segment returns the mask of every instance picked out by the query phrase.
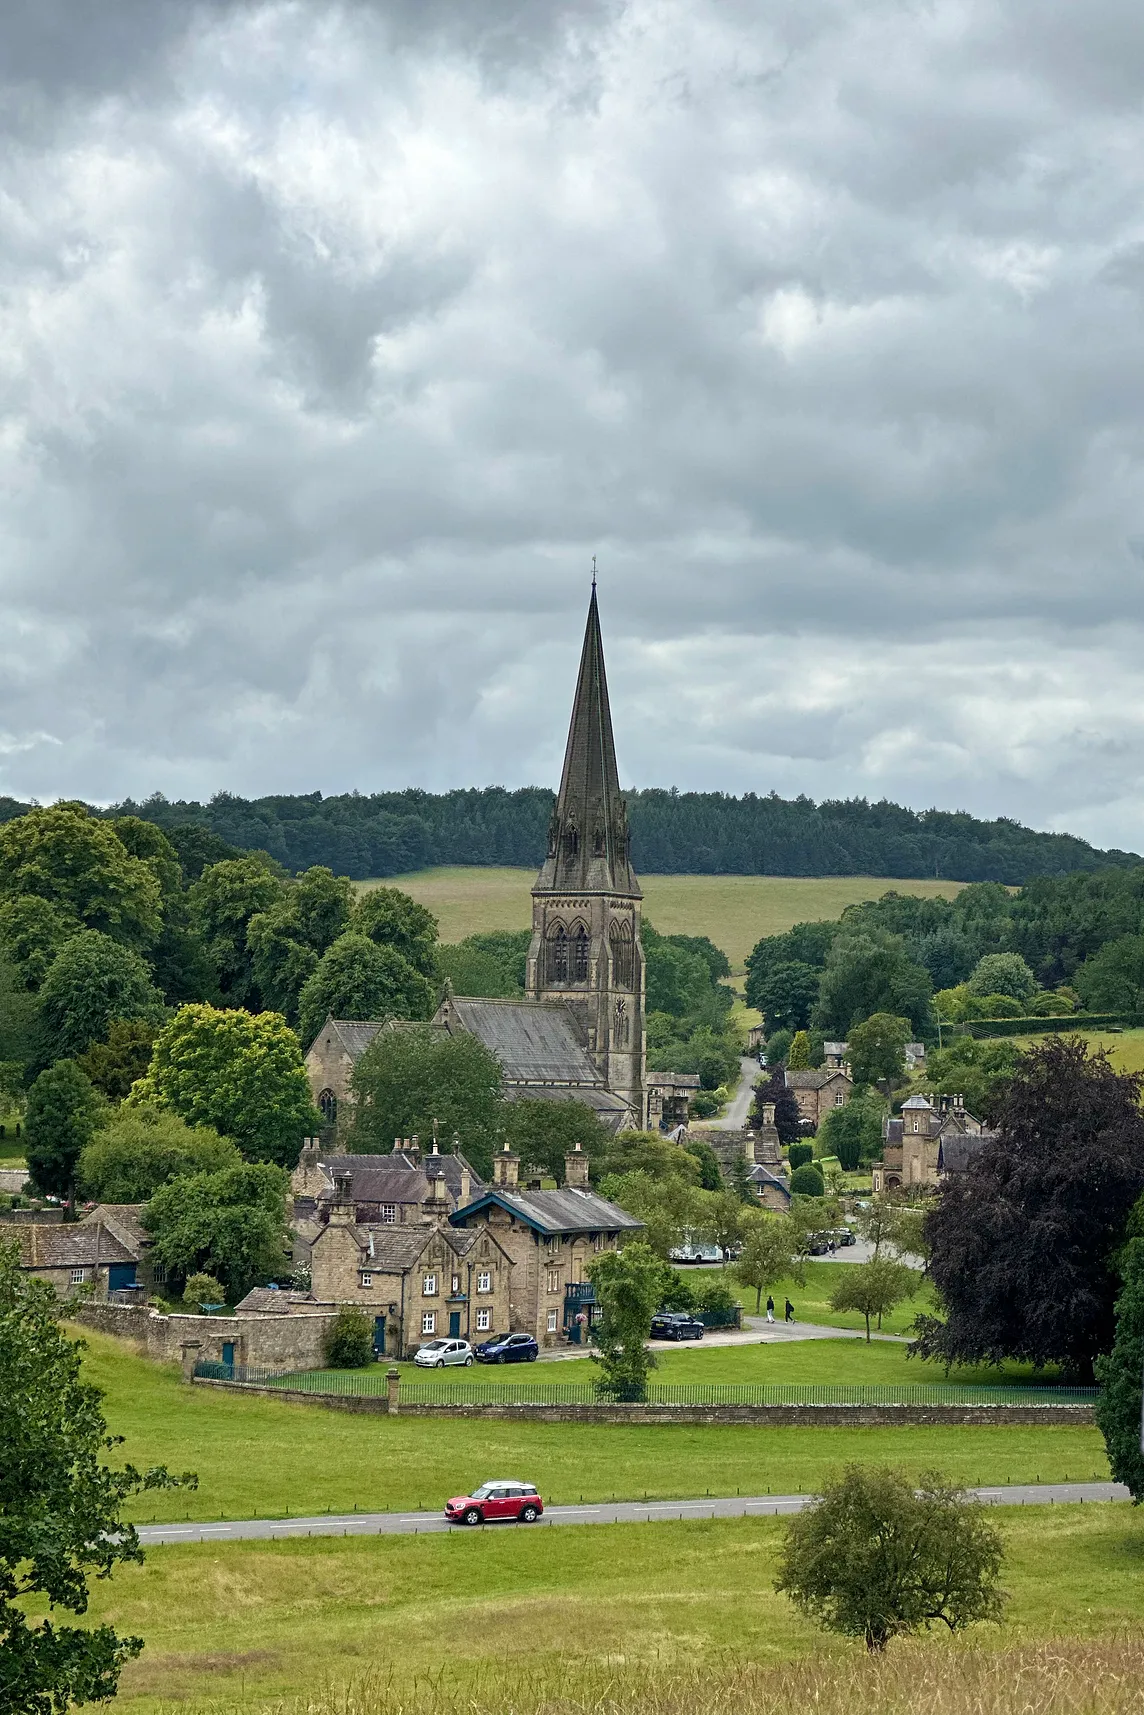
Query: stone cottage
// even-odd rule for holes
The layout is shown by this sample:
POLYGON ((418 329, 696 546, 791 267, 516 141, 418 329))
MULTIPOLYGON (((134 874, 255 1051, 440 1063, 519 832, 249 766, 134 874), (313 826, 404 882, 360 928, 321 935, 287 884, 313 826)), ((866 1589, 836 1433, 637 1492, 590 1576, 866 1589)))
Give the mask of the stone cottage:
POLYGON ((392 1153, 381 1155, 348 1155, 323 1151, 317 1139, 307 1139, 290 1182, 293 1194, 294 1264, 307 1263, 313 1241, 326 1222, 336 1198, 339 1179, 352 1184, 356 1220, 363 1225, 400 1226, 437 1217, 440 1189, 447 1214, 486 1188, 461 1152, 456 1139, 451 1153, 440 1153, 435 1139, 423 1157, 418 1138, 395 1139, 392 1153))
POLYGON ((825 1066, 819 1069, 787 1070, 785 1074, 786 1085, 795 1095, 803 1122, 816 1129, 829 1111, 848 1102, 853 1091, 853 1083, 847 1068, 825 1066))
POLYGON ((14 1225, 8 1230, 19 1242, 21 1271, 50 1283, 60 1298, 87 1297, 106 1300, 108 1294, 136 1287, 141 1254, 140 1248, 121 1237, 100 1219, 85 1222, 49 1225, 40 1223, 14 1225))

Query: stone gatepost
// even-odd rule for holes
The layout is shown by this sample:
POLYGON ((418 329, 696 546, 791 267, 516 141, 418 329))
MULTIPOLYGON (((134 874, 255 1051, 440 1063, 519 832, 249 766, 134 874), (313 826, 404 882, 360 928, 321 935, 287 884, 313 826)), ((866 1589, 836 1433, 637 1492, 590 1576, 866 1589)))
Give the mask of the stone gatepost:
POLYGON ((387 1409, 389 1414, 395 1415, 399 1413, 400 1372, 396 1367, 391 1367, 386 1371, 387 1387, 387 1409))
POLYGON ((183 1341, 180 1346, 181 1362, 181 1380, 186 1383, 192 1383, 194 1376, 194 1370, 201 1347, 201 1341, 183 1341))

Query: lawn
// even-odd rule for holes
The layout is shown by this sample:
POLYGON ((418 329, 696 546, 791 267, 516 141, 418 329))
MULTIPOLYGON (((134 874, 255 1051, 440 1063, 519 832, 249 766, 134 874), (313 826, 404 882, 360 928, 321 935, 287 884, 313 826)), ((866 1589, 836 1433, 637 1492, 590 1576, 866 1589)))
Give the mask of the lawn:
MULTIPOLYGON (((200 1474, 197 1492, 142 1496, 135 1504, 135 1518, 239 1518, 325 1510, 436 1508, 451 1494, 496 1472, 518 1472, 558 1502, 588 1498, 684 1498, 709 1490, 714 1494, 811 1491, 846 1458, 905 1463, 913 1472, 938 1465, 961 1482, 976 1484, 1104 1476, 1107 1470, 1100 1433, 1087 1427, 851 1429, 581 1425, 440 1420, 364 1415, 181 1384, 176 1367, 156 1365, 89 1331, 85 1373, 105 1390, 109 1427, 126 1438, 121 1456, 139 1466, 159 1463, 200 1474)), ((775 1353, 775 1363, 803 1360, 775 1353)), ((856 1362, 848 1349, 841 1361, 856 1362)))
MULTIPOLYGON (((957 882, 849 877, 803 878, 748 876, 640 875, 645 914, 661 933, 707 934, 727 955, 734 970, 741 972, 747 955, 759 937, 779 933, 800 921, 838 918, 847 905, 879 897, 889 889, 927 897, 954 897, 961 887, 957 882)), ((441 940, 453 943, 479 931, 528 928, 532 924, 530 891, 536 872, 532 869, 461 867, 435 868, 378 882, 357 882, 359 890, 382 884, 398 887, 431 909, 439 920, 441 940)))
MULTIPOLYGON (((828 1301, 843 1272, 860 1265, 811 1259, 805 1265, 805 1282, 801 1284, 792 1279, 781 1281, 771 1289, 778 1315, 782 1316, 785 1299, 789 1296, 795 1308, 797 1319, 810 1323, 865 1331, 864 1318, 857 1312, 833 1311, 828 1301)), ((918 1312, 932 1312, 934 1305, 929 1286, 922 1282, 918 1291, 883 1318, 882 1332, 904 1335, 909 1334, 918 1312)), ((736 1280, 731 1267, 716 1268, 688 1268, 682 1270, 685 1279, 705 1278, 713 1274, 722 1277, 749 1315, 756 1314, 756 1295, 754 1289, 743 1286, 736 1280)))
MULTIPOLYGON (((1112 1065, 1119 1071, 1144 1072, 1144 1029, 1133 1029, 1115 1033, 1104 1031, 1072 1031, 1066 1018, 1061 1020, 1061 1034, 1081 1036, 1091 1049, 1102 1048, 1107 1051, 1112 1065)), ((1040 1035, 1013 1039, 1022 1050, 1045 1043, 1045 1036, 1040 1035)))
MULTIPOLYGON (((747 1664, 774 1666, 812 1657, 834 1677, 860 1668, 862 1645, 824 1637, 772 1588, 784 1524, 764 1519, 559 1528, 559 1537, 517 1526, 423 1538, 350 1538, 174 1547, 148 1550, 145 1565, 121 1569, 110 1585, 95 1585, 89 1618, 147 1638, 147 1650, 124 1674, 117 1707, 136 1715, 178 1702, 223 1708, 297 1697, 306 1709, 393 1708, 415 1676, 439 1678, 462 1707, 466 1690, 481 1708, 535 1707, 544 1694, 578 1698, 609 1708, 674 1672, 716 1682, 747 1664), (338 1689, 373 1672, 383 1682, 343 1702, 338 1689)), ((1127 1505, 997 1510, 1007 1549, 1003 1578, 1009 1597, 1005 1627, 975 1633, 979 1648, 1012 1648, 1043 1637, 1133 1635, 1144 1607, 1144 1525, 1127 1505)), ((956 1674, 958 1651, 939 1642, 915 1648, 918 1664, 947 1661, 956 1674)), ((728 1707, 707 1684, 691 1707, 728 1707)), ((1031 1708, 1025 1699, 987 1707, 1031 1708)))

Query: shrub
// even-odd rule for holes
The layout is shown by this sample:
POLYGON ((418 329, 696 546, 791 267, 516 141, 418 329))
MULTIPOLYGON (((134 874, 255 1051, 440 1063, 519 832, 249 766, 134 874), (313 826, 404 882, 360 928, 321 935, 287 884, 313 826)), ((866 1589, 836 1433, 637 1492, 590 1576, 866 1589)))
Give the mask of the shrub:
POLYGON ((774 1031, 766 1041, 765 1050, 768 1068, 772 1068, 781 1063, 785 1063, 790 1050, 793 1039, 793 1032, 786 1029, 781 1029, 774 1031))
POLYGON ((802 1143, 792 1143, 789 1147, 789 1162, 792 1172, 807 1163, 813 1161, 814 1151, 813 1145, 807 1141, 802 1143))
POLYGON ((694 1296, 697 1310, 715 1314, 733 1313, 737 1300, 729 1285, 720 1277, 713 1277, 701 1282, 697 1282, 694 1296))
POLYGON ((825 1193, 825 1180, 819 1168, 812 1162, 805 1162, 792 1172, 790 1187, 792 1194, 813 1197, 823 1197, 825 1193))
POLYGON ((193 1310, 201 1312, 205 1305, 218 1305, 226 1303, 226 1292, 217 1278, 205 1272, 197 1272, 188 1277, 183 1294, 183 1302, 193 1310))
POLYGON ((713 1117, 721 1105, 719 1098, 712 1092, 701 1090, 691 1099, 689 1106, 691 1114, 695 1117, 703 1119, 713 1117))
POLYGON ((324 1344, 324 1350, 327 1366, 334 1369, 353 1369, 366 1367, 373 1362, 373 1330, 369 1319, 362 1311, 345 1306, 338 1312, 327 1333, 324 1344))

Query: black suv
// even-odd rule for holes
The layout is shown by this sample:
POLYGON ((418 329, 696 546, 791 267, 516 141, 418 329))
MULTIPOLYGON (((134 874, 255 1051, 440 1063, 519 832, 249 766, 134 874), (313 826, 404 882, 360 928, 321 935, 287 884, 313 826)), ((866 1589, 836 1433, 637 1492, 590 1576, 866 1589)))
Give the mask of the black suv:
POLYGON ((702 1340, 705 1332, 704 1324, 697 1318, 687 1313, 663 1311, 655 1315, 652 1319, 650 1333, 652 1338, 657 1339, 681 1341, 691 1339, 702 1340))
POLYGON ((534 1337, 526 1333, 509 1333, 494 1336, 474 1347, 474 1354, 478 1361, 502 1364, 512 1362, 535 1361, 540 1353, 538 1343, 534 1337))

